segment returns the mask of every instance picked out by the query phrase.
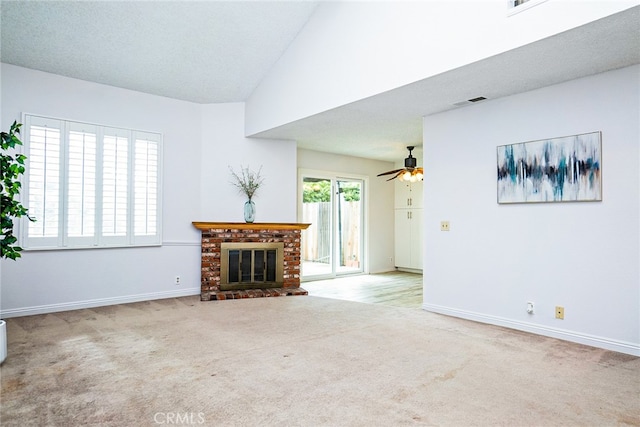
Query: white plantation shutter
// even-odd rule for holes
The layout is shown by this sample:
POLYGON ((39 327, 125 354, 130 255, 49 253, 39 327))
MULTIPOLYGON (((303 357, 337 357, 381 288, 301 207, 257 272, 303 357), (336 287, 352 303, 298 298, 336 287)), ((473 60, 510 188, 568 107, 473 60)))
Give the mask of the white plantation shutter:
POLYGON ((161 134, 136 131, 25 115, 25 144, 27 159, 26 185, 29 214, 37 220, 24 228, 23 243, 24 249, 70 248, 141 245, 157 245, 161 243, 160 208, 161 134))
POLYGON ((144 241, 157 235, 158 231, 159 207, 159 196, 158 192, 159 182, 159 142, 158 135, 140 132, 135 132, 134 167, 134 238, 138 241, 144 241))
POLYGON ((26 127, 30 129, 29 136, 25 140, 29 147, 26 151, 27 159, 27 169, 29 176, 28 185, 25 186, 28 206, 30 216, 38 218, 38 222, 28 222, 28 236, 39 238, 44 243, 51 246, 55 246, 61 243, 60 225, 61 191, 62 125, 61 121, 39 118, 25 121, 26 127))
POLYGON ((96 224, 96 164, 97 144, 96 127, 82 124, 69 124, 68 133, 66 180, 67 185, 66 202, 67 235, 70 244, 73 238, 91 238, 89 239, 74 239, 77 245, 82 241, 89 245, 94 243, 96 224))
POLYGON ((129 133, 114 129, 109 129, 105 134, 103 140, 103 151, 102 172, 103 176, 102 199, 102 234, 106 237, 123 237, 127 235, 128 225, 128 212, 129 208, 128 197, 129 168, 128 164, 129 154, 129 133))

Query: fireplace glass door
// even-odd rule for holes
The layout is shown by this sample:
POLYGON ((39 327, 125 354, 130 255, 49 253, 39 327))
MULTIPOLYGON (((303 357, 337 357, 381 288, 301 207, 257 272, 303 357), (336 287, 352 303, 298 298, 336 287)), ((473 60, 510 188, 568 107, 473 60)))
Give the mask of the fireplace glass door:
POLYGON ((277 263, 276 249, 234 249, 228 251, 228 283, 254 283, 275 282, 276 279, 277 263))

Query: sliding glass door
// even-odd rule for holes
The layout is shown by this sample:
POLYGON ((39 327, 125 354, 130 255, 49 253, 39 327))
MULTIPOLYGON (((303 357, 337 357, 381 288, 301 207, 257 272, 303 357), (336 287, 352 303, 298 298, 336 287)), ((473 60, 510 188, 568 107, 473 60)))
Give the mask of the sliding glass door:
POLYGON ((331 231, 333 227, 332 214, 333 195, 331 179, 306 176, 302 179, 303 190, 302 209, 302 222, 311 224, 302 234, 302 276, 328 276, 334 272, 332 252, 333 238, 331 231))
POLYGON ((336 217, 336 228, 335 233, 337 241, 336 244, 336 273, 338 274, 362 272, 362 223, 363 225, 362 193, 363 185, 362 180, 337 179, 336 182, 336 197, 335 201, 336 217))
POLYGON ((363 272, 363 261, 364 247, 363 243, 364 209, 364 179, 344 178, 316 172, 303 173, 301 175, 300 184, 302 189, 300 214, 301 222, 312 224, 309 228, 303 231, 302 240, 302 279, 335 277, 337 275, 363 272))

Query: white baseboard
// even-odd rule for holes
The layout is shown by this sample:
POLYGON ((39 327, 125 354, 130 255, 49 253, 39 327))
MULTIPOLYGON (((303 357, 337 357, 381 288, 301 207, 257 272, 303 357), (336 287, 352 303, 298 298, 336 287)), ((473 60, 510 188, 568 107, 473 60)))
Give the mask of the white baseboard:
POLYGON ((406 272, 410 273, 419 274, 423 274, 423 270, 421 269, 416 269, 401 267, 395 267, 396 271, 406 272))
POLYGON ((568 341, 636 356, 640 356, 640 344, 614 340, 602 337, 594 336, 561 329, 524 322, 516 321, 511 319, 494 316, 426 303, 423 303, 422 308, 427 311, 451 316, 493 325, 505 327, 568 341))
POLYGON ((201 291, 200 287, 197 288, 193 288, 134 295, 127 296, 80 301, 65 303, 53 304, 5 310, 0 313, 0 317, 4 318, 8 318, 51 313, 55 312, 66 311, 128 303, 187 296, 200 295, 201 291))

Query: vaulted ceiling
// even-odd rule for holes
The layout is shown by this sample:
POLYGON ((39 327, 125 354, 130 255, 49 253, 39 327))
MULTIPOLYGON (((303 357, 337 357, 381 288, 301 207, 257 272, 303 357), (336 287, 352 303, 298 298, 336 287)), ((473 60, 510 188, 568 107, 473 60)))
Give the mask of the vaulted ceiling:
MULTIPOLYGON (((319 1, 263 1, 137 2, 6 1, 1 2, 1 62, 75 78, 198 103, 243 102, 270 70, 315 11, 319 1)), ((397 162, 406 156, 405 145, 422 145, 422 116, 452 109, 470 93, 493 99, 609 70, 640 63, 640 6, 512 51, 366 99, 263 132, 254 136, 298 140, 298 147, 397 162), (503 76, 519 76, 507 80, 503 76)))

